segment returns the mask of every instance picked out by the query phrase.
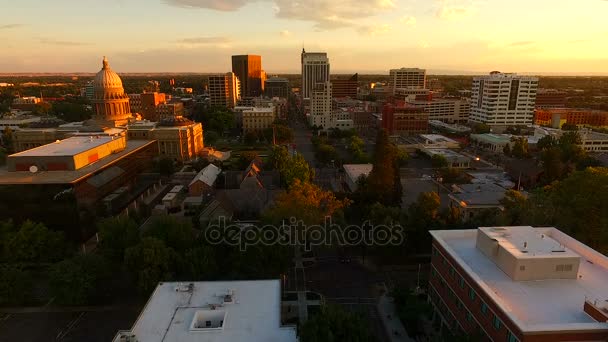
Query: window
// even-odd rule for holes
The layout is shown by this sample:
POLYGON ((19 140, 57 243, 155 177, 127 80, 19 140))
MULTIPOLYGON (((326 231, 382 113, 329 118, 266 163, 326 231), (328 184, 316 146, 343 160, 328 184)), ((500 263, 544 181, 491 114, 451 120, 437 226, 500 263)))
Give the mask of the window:
POLYGON ((481 304, 481 312, 485 314, 487 314, 488 310, 488 306, 483 302, 481 304))
POLYGON ((466 316, 466 320, 470 322, 473 320, 473 317, 470 312, 467 312, 466 316))
POLYGON ((464 289, 465 282, 463 277, 461 275, 459 282, 460 287, 464 289))
POLYGON ((507 334, 507 342, 519 342, 519 341, 515 335, 510 331, 508 331, 507 334))
POLYGON ((493 319, 493 325, 496 330, 499 330, 501 328, 501 324, 502 324, 501 320, 495 315, 493 319))
POLYGON ((473 288, 470 288, 469 291, 469 296, 471 300, 475 300, 476 294, 473 288))
POLYGON ((525 271, 525 265, 522 265, 519 267, 520 271, 525 271))
POLYGON ((453 276, 455 276, 455 268, 453 267, 451 267, 450 271, 450 275, 453 276))
POLYGON ((573 267, 573 265, 571 264, 566 264, 568 265, 564 265, 564 271, 572 271, 573 267))

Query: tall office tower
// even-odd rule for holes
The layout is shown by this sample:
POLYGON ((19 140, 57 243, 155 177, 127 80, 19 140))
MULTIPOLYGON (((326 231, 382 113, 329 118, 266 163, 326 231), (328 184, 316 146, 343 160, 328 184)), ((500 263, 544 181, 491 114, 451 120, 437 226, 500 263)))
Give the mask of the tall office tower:
POLYGON ((273 97, 286 98, 289 96, 290 90, 289 80, 286 78, 274 77, 270 77, 265 82, 265 95, 272 98, 273 97))
POLYGON ((355 74, 347 78, 338 78, 331 80, 332 86, 332 96, 335 98, 344 98, 348 97, 353 99, 357 99, 358 83, 358 74, 355 74))
POLYGON ((333 128, 332 111, 332 89, 331 82, 327 81, 323 83, 317 83, 311 92, 310 109, 310 124, 314 126, 323 127, 323 129, 333 128))
POLYGON ((303 98, 310 98, 313 90, 317 84, 328 82, 330 75, 330 67, 329 60, 326 53, 307 53, 303 48, 301 56, 302 83, 301 92, 303 98))
POLYGON ((265 73, 262 69, 261 56, 257 55, 236 55, 232 57, 232 71, 240 81, 242 94, 243 97, 255 97, 260 96, 263 92, 265 73))
POLYGON ((471 104, 471 110, 469 120, 478 123, 483 123, 493 126, 524 125, 533 124, 536 97, 538 85, 538 77, 519 76, 515 74, 506 74, 498 72, 492 72, 489 76, 476 77, 473 81, 471 104))
POLYGON ((394 95, 397 89, 426 89, 426 70, 417 68, 401 68, 399 69, 391 69, 389 73, 390 77, 390 87, 394 95))
POLYGON ((230 72, 222 75, 214 75, 209 77, 209 86, 210 106, 223 106, 233 108, 236 104, 240 97, 240 84, 239 80, 234 73, 230 72))

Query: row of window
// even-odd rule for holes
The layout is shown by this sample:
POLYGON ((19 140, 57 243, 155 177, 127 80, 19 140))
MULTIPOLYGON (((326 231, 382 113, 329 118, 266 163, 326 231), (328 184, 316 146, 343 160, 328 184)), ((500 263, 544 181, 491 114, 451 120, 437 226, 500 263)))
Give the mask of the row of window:
MULTIPOLYGON (((440 252, 433 246, 431 254, 437 258, 440 258, 444 267, 449 268, 449 275, 457 281, 459 287, 464 290, 464 289, 468 288, 468 297, 474 304, 476 300, 479 297, 480 307, 480 311, 483 316, 486 316, 491 312, 488 306, 477 294, 473 287, 469 286, 466 282, 463 276, 459 274, 456 270, 440 252)), ((459 298, 455 292, 449 287, 443 277, 439 277, 439 274, 433 266, 430 274, 434 277, 438 277, 442 287, 446 287, 449 292, 449 296, 456 302, 458 308, 462 310, 466 309, 466 317, 467 321, 473 321, 473 316, 469 310, 470 306, 465 305, 459 298)), ((500 330, 503 325, 502 320, 493 312, 492 325, 495 330, 500 330)), ((516 342, 518 341, 514 334, 505 327, 507 331, 507 342, 516 342)))

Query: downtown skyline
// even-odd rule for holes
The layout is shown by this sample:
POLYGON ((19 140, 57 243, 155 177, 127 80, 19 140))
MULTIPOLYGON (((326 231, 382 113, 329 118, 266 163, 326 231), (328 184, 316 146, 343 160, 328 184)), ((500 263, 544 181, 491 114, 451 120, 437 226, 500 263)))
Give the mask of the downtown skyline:
POLYGON ((84 1, 60 0, 49 3, 27 0, 16 3, 0 0, 8 10, 0 14, 0 36, 6 47, 0 60, 0 73, 52 73, 95 72, 100 56, 107 55, 120 73, 179 72, 211 73, 230 71, 230 55, 261 54, 267 73, 300 73, 300 50, 327 52, 332 62, 332 73, 388 73, 389 69, 405 66, 426 68, 431 73, 485 73, 492 70, 508 72, 550 74, 608 74, 608 31, 603 20, 608 10, 608 0, 585 0, 580 2, 539 0, 534 2, 485 0, 374 0, 363 4, 354 0, 312 0, 300 3, 284 0, 260 1, 236 0, 134 0, 84 1))

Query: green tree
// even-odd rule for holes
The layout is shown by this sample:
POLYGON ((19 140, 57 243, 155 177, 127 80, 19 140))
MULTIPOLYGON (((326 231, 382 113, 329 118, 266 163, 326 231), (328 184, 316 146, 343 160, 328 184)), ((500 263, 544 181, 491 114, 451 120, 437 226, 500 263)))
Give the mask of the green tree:
POLYGON ((251 145, 255 144, 258 140, 258 136, 255 131, 249 131, 244 134, 244 142, 249 145, 251 145))
POLYGON ((157 162, 157 166, 158 172, 162 175, 167 177, 171 175, 175 172, 175 164, 174 160, 168 157, 161 157, 157 162))
POLYGON ((174 250, 166 246, 162 240, 150 237, 147 237, 142 239, 138 245, 131 247, 126 250, 124 264, 126 268, 133 276, 139 293, 145 296, 149 295, 154 289, 160 281, 167 281, 173 279, 175 267, 179 262, 178 257, 174 250))
POLYGON ((258 158, 258 153, 256 152, 249 151, 245 151, 240 154, 240 155, 238 159, 238 167, 241 171, 245 169, 250 165, 252 161, 258 158))
POLYGON ((393 293, 394 301, 397 309, 397 313, 407 332, 412 338, 423 334, 423 332, 420 328, 420 322, 422 318, 430 318, 432 311, 432 306, 424 299, 416 295, 412 291, 408 291, 401 289, 399 289, 393 293))
POLYGON ((537 144, 537 148, 540 150, 545 150, 553 147, 557 145, 557 141, 554 137, 550 135, 547 135, 538 140, 537 144))
POLYGON ((448 167, 448 160, 442 155, 436 154, 431 157, 431 163, 434 168, 443 168, 448 167))
POLYGON ((488 124, 480 123, 478 123, 474 125, 473 129, 473 133, 477 134, 481 134, 488 133, 491 131, 490 126, 486 125, 488 124))
POLYGON ((561 179, 564 174, 564 164, 562 163, 561 150, 557 147, 553 147, 544 149, 541 154, 541 158, 543 169, 543 176, 544 180, 548 183, 561 179))
POLYGON ((84 121, 90 119, 92 115, 92 111, 87 108, 86 105, 68 102, 64 101, 65 102, 57 102, 53 103, 51 108, 50 113, 65 121, 69 122, 73 122, 84 121))
POLYGON ((26 305, 30 301, 33 284, 33 281, 31 273, 16 265, 4 264, 0 264, 0 306, 7 305, 26 305))
POLYGON ((389 142, 387 131, 383 129, 379 131, 377 138, 372 170, 367 180, 367 184, 366 189, 362 189, 369 195, 368 203, 378 202, 390 206, 396 206, 400 205, 402 192, 399 167, 397 156, 397 148, 389 142))
POLYGON ((140 241, 139 228, 135 222, 129 218, 121 217, 112 217, 104 220, 98 223, 98 232, 100 240, 99 247, 101 253, 110 259, 116 262, 122 262, 124 258, 124 253, 127 248, 137 245, 140 241))
POLYGON ((63 233, 51 231, 42 224, 29 221, 25 221, 18 228, 10 222, 3 225, 0 245, 2 248, 2 260, 9 262, 39 263, 54 262, 62 259, 69 251, 67 243, 65 240, 63 233))
POLYGON ((218 273, 218 261, 216 258, 216 254, 214 249, 208 246, 201 244, 185 251, 183 260, 184 272, 188 277, 188 279, 195 281, 208 280, 212 280, 218 273))
POLYGON ((99 255, 93 254, 81 255, 62 261, 52 266, 50 272, 50 278, 49 282, 51 291, 56 303, 64 305, 80 305, 93 304, 97 303, 111 295, 111 281, 114 273, 105 259, 99 255))
POLYGON ((369 332, 365 323, 360 316, 348 312, 337 306, 323 306, 320 312, 314 316, 308 319, 306 323, 302 326, 300 333, 300 338, 302 342, 340 342, 344 341, 361 342, 370 342, 375 340, 369 332))
POLYGON ((523 137, 519 138, 516 138, 511 141, 513 141, 513 145, 511 149, 511 153, 513 157, 520 159, 522 159, 528 157, 529 153, 528 152, 528 143, 527 138, 523 137))
POLYGON ((510 156, 511 154, 511 149, 510 144, 506 144, 503 149, 503 153, 507 156, 510 156))
POLYGON ((578 126, 574 124, 566 123, 564 123, 561 127, 562 130, 567 131, 576 131, 578 130, 578 126))
POLYGON ((220 136, 217 132, 208 130, 206 130, 204 134, 204 142, 206 146, 211 146, 213 145, 219 140, 220 136))
POLYGON ((420 194, 416 202, 412 203, 408 208, 405 228, 407 235, 407 242, 409 250, 420 251, 424 251, 428 250, 431 243, 430 234, 427 232, 431 229, 440 229, 443 224, 440 217, 440 207, 441 201, 439 195, 435 192, 428 192, 420 194))
POLYGON ((180 220, 172 216, 165 216, 157 219, 151 224, 144 234, 144 237, 152 237, 157 239, 163 241, 166 246, 171 248, 175 251, 179 253, 191 248, 195 240, 195 233, 190 222, 180 220))
POLYGON ((323 165, 327 165, 334 161, 334 162, 338 159, 338 155, 336 150, 332 145, 320 143, 315 150, 315 157, 317 161, 323 165))
POLYGON ((299 179, 302 182, 308 182, 314 180, 314 169, 312 169, 301 154, 297 154, 291 157, 286 147, 282 146, 275 146, 272 151, 269 158, 269 162, 272 167, 280 172, 283 185, 289 187, 295 179, 299 179))

